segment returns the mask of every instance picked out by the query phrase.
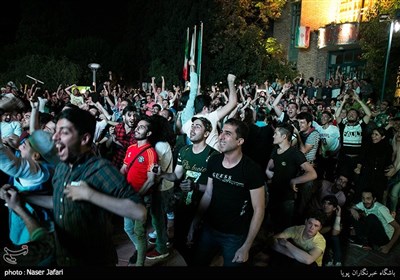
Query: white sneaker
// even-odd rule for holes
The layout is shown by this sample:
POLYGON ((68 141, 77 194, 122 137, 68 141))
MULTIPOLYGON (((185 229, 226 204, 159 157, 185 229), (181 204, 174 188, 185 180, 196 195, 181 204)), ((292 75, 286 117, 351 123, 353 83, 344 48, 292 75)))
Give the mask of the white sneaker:
POLYGON ((342 263, 340 262, 338 262, 334 265, 337 267, 341 267, 342 265, 342 263))
POLYGON ((167 219, 170 220, 174 220, 174 212, 171 212, 167 213, 167 219))
POLYGON ((153 238, 153 239, 157 238, 157 233, 154 229, 154 231, 148 234, 149 238, 153 238))
POLYGON ((332 261, 329 261, 328 264, 327 262, 325 266, 328 267, 333 267, 334 266, 332 261))

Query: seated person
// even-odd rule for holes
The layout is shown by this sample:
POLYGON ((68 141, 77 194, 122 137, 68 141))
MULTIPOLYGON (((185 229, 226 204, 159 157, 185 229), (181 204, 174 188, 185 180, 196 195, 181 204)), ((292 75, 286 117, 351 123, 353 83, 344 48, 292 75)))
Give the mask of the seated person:
POLYGON ((333 195, 337 198, 338 204, 342 207, 345 205, 347 197, 346 196, 347 190, 346 190, 349 180, 349 176, 342 172, 337 175, 337 176, 334 182, 328 181, 329 180, 324 180, 316 182, 316 186, 318 186, 317 190, 313 193, 309 208, 317 210, 323 210, 322 200, 325 196, 329 195, 333 195))
POLYGON ((341 223, 341 208, 338 204, 338 198, 334 195, 327 195, 323 197, 322 202, 323 212, 326 216, 326 221, 323 226, 320 232, 324 237, 326 241, 326 254, 324 254, 324 259, 327 266, 342 266, 341 262, 342 256, 340 241, 341 223), (329 252, 332 251, 332 254, 329 252))
POLYGON ((400 235, 400 224, 395 220, 386 206, 376 201, 376 196, 372 189, 364 189, 362 192, 362 201, 358 203, 350 209, 351 215, 353 219, 353 224, 355 232, 355 236, 351 237, 351 243, 362 246, 366 249, 370 249, 374 246, 378 246, 379 251, 385 254, 389 252, 399 237, 400 235))
MULTIPOLYGON (((286 229, 282 232, 274 236, 274 240, 272 248, 279 253, 287 257, 275 264, 287 266, 300 266, 305 265, 318 266, 322 266, 322 260, 326 245, 326 241, 320 232, 326 216, 321 211, 311 211, 305 221, 305 225, 293 226, 286 229)), ((274 256, 278 259, 282 257, 279 254, 274 256)), ((273 265, 274 261, 272 261, 273 265)))

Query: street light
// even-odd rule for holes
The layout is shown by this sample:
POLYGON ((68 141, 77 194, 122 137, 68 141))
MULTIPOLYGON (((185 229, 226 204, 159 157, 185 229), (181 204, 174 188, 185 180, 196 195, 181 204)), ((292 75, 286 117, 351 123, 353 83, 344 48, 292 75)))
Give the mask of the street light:
MULTIPOLYGON (((383 80, 382 84, 381 95, 381 102, 383 101, 384 97, 387 74, 387 71, 390 53, 392 41, 393 33, 394 30, 396 32, 400 30, 400 23, 394 19, 391 19, 389 15, 385 14, 380 16, 379 21, 381 22, 390 20, 390 26, 388 42, 385 63, 383 80)), ((398 11, 396 11, 396 17, 398 17, 398 11)))
POLYGON ((96 92, 96 72, 101 66, 100 64, 96 63, 92 63, 88 64, 88 67, 92 70, 93 76, 93 85, 96 92))

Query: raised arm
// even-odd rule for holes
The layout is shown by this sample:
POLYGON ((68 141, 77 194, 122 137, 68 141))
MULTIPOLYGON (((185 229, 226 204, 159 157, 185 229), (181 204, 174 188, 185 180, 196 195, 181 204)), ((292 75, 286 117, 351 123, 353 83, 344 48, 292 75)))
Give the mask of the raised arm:
POLYGON ((67 94, 70 95, 72 94, 70 90, 72 87, 76 86, 76 84, 73 84, 64 89, 67 94))
POLYGON ((342 119, 340 116, 340 115, 345 103, 346 103, 348 96, 346 93, 343 97, 343 99, 338 109, 335 114, 335 115, 337 122, 337 123, 341 123, 342 119))
POLYGON ((165 81, 164 76, 161 76, 162 81, 161 92, 165 91, 165 81))
POLYGON ((363 121, 367 124, 368 124, 371 118, 372 114, 370 109, 360 98, 357 94, 353 93, 354 99, 359 103, 363 110, 365 114, 363 118, 363 121))
POLYGON ((31 112, 30 123, 29 132, 32 133, 36 130, 40 129, 39 116, 39 103, 37 99, 33 96, 29 99, 31 107, 31 112))
POLYGON ((226 104, 221 108, 217 110, 217 116, 219 120, 223 118, 227 115, 234 109, 237 104, 237 96, 235 87, 234 83, 236 78, 237 77, 232 74, 228 74, 227 81, 228 81, 229 93, 229 99, 227 104, 226 104))
POLYGON ((272 107, 274 110, 278 118, 281 116, 282 112, 278 106, 277 106, 285 93, 289 90, 290 86, 290 84, 284 84, 284 85, 281 91, 277 97, 275 99, 272 105, 272 107))

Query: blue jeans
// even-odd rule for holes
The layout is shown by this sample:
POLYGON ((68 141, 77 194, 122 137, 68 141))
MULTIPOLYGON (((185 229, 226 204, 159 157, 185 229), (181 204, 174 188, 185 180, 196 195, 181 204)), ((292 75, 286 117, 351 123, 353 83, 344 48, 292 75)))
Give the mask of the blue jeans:
POLYGON ((214 256, 221 250, 224 261, 224 266, 243 266, 243 263, 232 262, 236 252, 244 243, 246 236, 244 235, 240 235, 224 233, 213 229, 208 225, 205 225, 201 233, 199 242, 194 258, 194 266, 208 266, 211 262, 214 256))
POLYGON ((147 247, 146 234, 145 223, 126 218, 124 218, 124 229, 130 239, 134 244, 138 254, 136 265, 137 266, 143 266, 144 264, 147 247))

